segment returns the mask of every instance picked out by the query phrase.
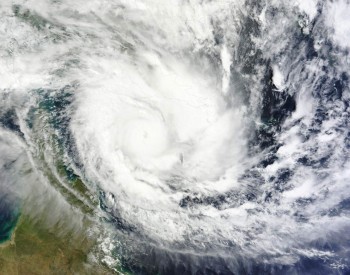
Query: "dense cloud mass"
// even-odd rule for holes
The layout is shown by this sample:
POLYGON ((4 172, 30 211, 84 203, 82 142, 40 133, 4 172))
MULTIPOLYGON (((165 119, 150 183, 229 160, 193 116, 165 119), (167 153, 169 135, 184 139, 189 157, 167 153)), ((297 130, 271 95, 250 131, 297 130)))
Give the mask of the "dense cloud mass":
POLYGON ((99 235, 98 251, 103 254, 102 261, 113 269, 118 265, 135 274, 341 274, 349 272, 350 182, 349 85, 350 5, 347 0, 329 1, 257 1, 249 0, 203 1, 62 0, 4 0, 0 5, 0 168, 0 195, 6 197, 0 209, 8 204, 16 210, 25 208, 35 219, 41 217, 48 226, 62 221, 62 230, 67 232, 87 230, 99 235), (86 229, 85 218, 92 222, 91 228, 86 229))

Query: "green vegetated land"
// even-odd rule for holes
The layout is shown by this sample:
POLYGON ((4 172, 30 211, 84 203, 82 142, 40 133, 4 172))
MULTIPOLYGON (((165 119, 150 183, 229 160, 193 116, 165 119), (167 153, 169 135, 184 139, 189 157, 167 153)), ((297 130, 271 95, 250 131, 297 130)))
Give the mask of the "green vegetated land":
POLYGON ((107 267, 99 263, 91 263, 88 259, 88 254, 93 248, 95 241, 82 237, 72 236, 68 234, 64 236, 59 236, 58 232, 51 232, 52 230, 43 228, 40 224, 32 221, 27 217, 22 216, 19 221, 15 231, 12 236, 11 240, 5 243, 0 246, 0 275, 10 275, 14 274, 23 275, 44 275, 55 274, 59 275, 68 274, 116 274, 107 267))

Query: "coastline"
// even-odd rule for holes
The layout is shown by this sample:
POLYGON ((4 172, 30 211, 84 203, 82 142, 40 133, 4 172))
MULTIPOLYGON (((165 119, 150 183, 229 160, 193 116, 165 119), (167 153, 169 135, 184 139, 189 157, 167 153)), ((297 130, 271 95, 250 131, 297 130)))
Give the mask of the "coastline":
POLYGON ((15 243, 15 233, 17 232, 15 232, 17 228, 17 224, 16 226, 12 231, 9 239, 2 242, 0 242, 0 249, 5 248, 11 245, 14 245, 15 243))

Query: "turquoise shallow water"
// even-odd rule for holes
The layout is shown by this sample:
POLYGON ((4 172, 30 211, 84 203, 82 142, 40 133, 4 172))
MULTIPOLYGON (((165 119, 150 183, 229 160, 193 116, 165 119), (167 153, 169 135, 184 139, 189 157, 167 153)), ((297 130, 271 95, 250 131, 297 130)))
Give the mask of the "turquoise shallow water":
POLYGON ((19 215, 19 211, 10 203, 5 200, 1 201, 0 202, 0 243, 3 243, 7 241, 11 238, 12 233, 15 228, 16 227, 19 215))

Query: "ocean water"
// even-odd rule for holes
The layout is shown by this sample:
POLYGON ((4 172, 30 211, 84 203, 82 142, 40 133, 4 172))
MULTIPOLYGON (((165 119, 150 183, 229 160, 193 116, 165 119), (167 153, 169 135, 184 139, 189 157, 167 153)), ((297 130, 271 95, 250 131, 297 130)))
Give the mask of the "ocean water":
POLYGON ((0 243, 3 243, 11 239, 12 234, 16 226, 19 215, 18 210, 13 204, 13 201, 7 199, 2 196, 0 204, 0 243))

